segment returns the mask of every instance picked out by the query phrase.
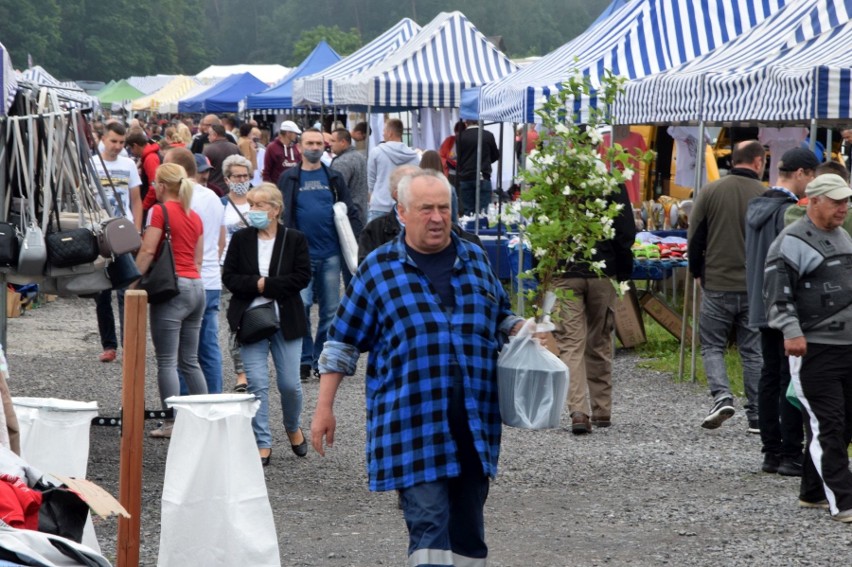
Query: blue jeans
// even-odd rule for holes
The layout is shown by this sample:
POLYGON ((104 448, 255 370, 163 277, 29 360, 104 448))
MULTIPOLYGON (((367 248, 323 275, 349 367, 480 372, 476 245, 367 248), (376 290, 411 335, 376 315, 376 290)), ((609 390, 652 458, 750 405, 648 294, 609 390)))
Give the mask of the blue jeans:
POLYGON ((730 388, 724 357, 731 328, 735 328, 738 350, 742 362, 744 387, 747 399, 746 412, 749 420, 758 420, 758 390, 763 362, 760 332, 748 326, 748 298, 746 292, 729 292, 704 290, 702 299, 699 326, 702 358, 709 388, 715 402, 725 398, 733 398, 730 388))
POLYGON ((311 259, 312 278, 307 287, 301 291, 301 297, 304 304, 308 323, 308 330, 302 342, 301 365, 311 365, 316 370, 318 360, 325 342, 328 330, 338 307, 340 299, 341 257, 337 255, 323 259, 311 259), (318 306, 318 324, 315 338, 312 338, 310 326, 310 309, 315 301, 318 306))
POLYGON ((205 298, 202 280, 179 277, 178 282, 180 294, 167 302, 150 306, 150 327, 157 360, 159 390, 162 401, 180 393, 178 367, 187 382, 189 394, 207 394, 207 388, 203 373, 198 362, 198 345, 201 325, 205 307, 205 298))
POLYGON ((269 379, 268 356, 272 354, 277 386, 280 394, 284 426, 287 433, 294 433, 299 429, 302 406, 302 392, 299 371, 299 353, 300 343, 299 339, 285 341, 282 333, 278 332, 270 338, 250 344, 241 345, 240 349, 247 376, 248 391, 257 396, 260 401, 260 406, 251 422, 259 450, 272 447, 272 437, 269 425, 269 379))
MULTIPOLYGON (((218 334, 219 330, 218 319, 221 290, 205 290, 206 303, 200 331, 198 351, 198 360, 206 381, 208 393, 222 393, 222 355, 219 345, 218 334)), ((188 395, 188 390, 184 378, 179 371, 180 389, 181 395, 188 395)))
MULTIPOLYGON (((97 320, 102 349, 117 349, 119 345, 116 332, 114 315, 112 307, 112 290, 104 290, 97 295, 95 299, 97 320)), ((118 305, 121 335, 122 342, 123 344, 124 304, 125 290, 116 290, 116 294, 118 299, 118 305)))
MULTIPOLYGON (((462 214, 469 215, 476 211, 476 180, 459 181, 459 195, 461 202, 462 214)), ((480 194, 479 211, 487 210, 491 203, 492 195, 492 187, 490 179, 480 181, 479 196, 480 194)))
POLYGON ((419 484, 399 491, 402 508, 409 534, 409 564, 423 567, 433 565, 485 565, 488 552, 485 542, 484 523, 484 506, 489 490, 489 481, 482 471, 482 466, 475 448, 467 420, 467 414, 464 404, 463 381, 458 372, 454 379, 448 414, 450 430, 457 447, 457 457, 461 466, 461 474, 457 477, 419 484))

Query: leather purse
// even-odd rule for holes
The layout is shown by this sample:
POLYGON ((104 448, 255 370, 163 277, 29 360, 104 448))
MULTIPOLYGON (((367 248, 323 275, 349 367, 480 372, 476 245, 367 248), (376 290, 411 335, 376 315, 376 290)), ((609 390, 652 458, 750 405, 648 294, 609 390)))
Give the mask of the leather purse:
POLYGON ((180 293, 171 243, 171 237, 167 211, 164 205, 160 204, 164 218, 164 237, 158 254, 146 273, 142 277, 138 285, 139 289, 145 290, 148 294, 148 303, 153 304, 163 303, 175 297, 180 293))
POLYGON ((132 254, 127 253, 116 256, 107 266, 107 274, 112 284, 112 288, 117 290, 124 289, 142 276, 137 267, 132 254))
MULTIPOLYGON (((237 341, 241 344, 251 344, 271 337, 280 330, 280 321, 277 304, 274 300, 249 308, 243 312, 236 334, 237 341)), ((287 228, 284 228, 284 233, 279 254, 276 276, 280 273, 280 268, 287 235, 287 228)))
POLYGON ((5 222, 0 222, 0 267, 13 268, 17 265, 20 247, 19 232, 14 224, 5 222))
POLYGON ((45 240, 47 251, 47 258, 50 265, 60 268, 65 268, 93 262, 99 255, 98 238, 88 229, 82 228, 68 230, 49 233, 45 240))
POLYGON ((103 257, 108 257, 137 251, 141 245, 141 238, 133 222, 124 217, 118 217, 107 220, 102 223, 100 232, 98 236, 98 241, 100 253, 103 257))

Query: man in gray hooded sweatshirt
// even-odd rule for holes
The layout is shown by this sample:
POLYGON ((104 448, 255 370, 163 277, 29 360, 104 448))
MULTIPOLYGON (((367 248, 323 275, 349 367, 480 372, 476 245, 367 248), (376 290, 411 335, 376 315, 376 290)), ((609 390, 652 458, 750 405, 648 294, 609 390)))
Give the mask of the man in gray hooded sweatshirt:
POLYGON ((802 447, 803 431, 801 412, 785 398, 790 379, 789 361, 784 352, 783 336, 781 332, 768 326, 762 293, 765 260, 771 244, 784 228, 784 217, 786 209, 797 202, 804 194, 807 184, 813 179, 819 163, 813 152, 803 148, 794 148, 781 155, 777 184, 762 195, 751 200, 747 208, 745 233, 746 255, 746 274, 749 308, 749 326, 760 331, 763 362, 758 388, 759 426, 764 456, 762 470, 767 473, 777 473, 787 476, 801 476, 803 459, 802 447))
POLYGON ((395 203, 391 195, 389 183, 390 176, 394 169, 403 165, 419 165, 420 158, 417 152, 402 143, 403 125, 399 119, 388 119, 385 124, 383 132, 383 142, 369 152, 367 167, 368 188, 370 192, 370 198, 368 222, 387 214, 392 210, 395 203))

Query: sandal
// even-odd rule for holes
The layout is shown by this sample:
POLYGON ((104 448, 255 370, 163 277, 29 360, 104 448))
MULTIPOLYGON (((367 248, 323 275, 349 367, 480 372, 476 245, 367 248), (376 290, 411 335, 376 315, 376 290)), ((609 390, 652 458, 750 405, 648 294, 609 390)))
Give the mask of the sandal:
POLYGON ((237 383, 234 388, 233 391, 236 393, 246 393, 248 388, 247 387, 247 383, 237 383))

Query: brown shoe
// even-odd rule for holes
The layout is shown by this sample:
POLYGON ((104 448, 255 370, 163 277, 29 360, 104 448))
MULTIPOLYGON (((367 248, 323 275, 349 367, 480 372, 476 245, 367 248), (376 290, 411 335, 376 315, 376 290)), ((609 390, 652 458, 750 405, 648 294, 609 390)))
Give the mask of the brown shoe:
POLYGON ((572 424, 571 429, 572 433, 577 435, 582 434, 591 433, 592 425, 588 416, 581 412, 574 412, 571 414, 572 424))
POLYGON ((611 426, 611 417, 607 415, 594 416, 594 414, 591 419, 591 424, 596 427, 599 427, 603 428, 611 426))

